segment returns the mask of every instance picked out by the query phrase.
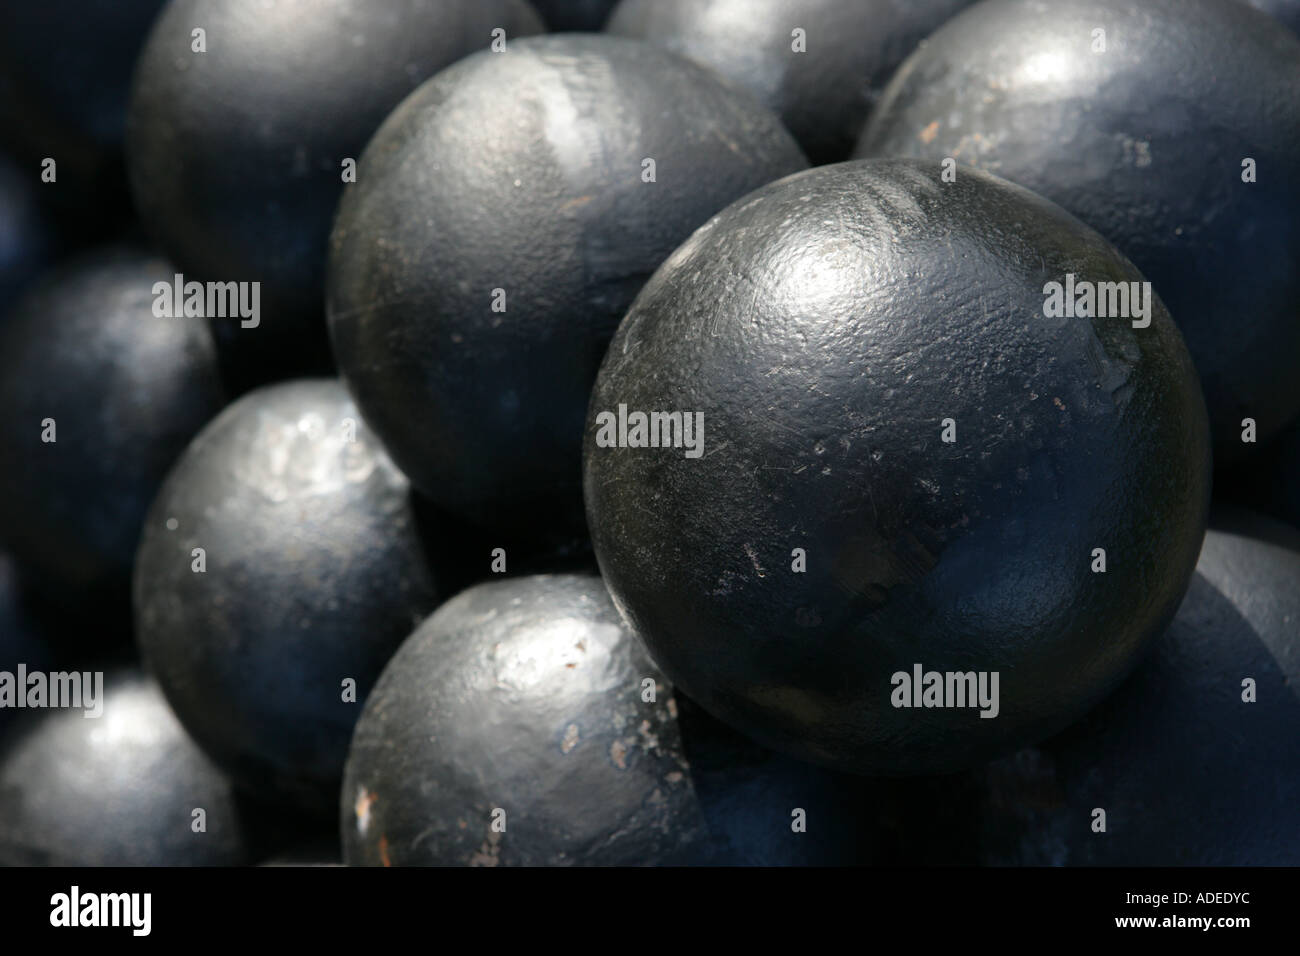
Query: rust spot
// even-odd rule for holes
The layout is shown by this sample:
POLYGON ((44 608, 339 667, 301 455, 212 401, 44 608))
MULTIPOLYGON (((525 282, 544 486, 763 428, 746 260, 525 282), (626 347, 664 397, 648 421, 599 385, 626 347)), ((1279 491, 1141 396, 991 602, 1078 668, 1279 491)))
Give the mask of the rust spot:
POLYGON ((574 645, 579 650, 585 652, 586 648, 585 646, 585 642, 581 640, 574 645))
POLYGON ((566 729, 560 747, 562 753, 568 754, 579 744, 580 734, 577 724, 569 724, 566 729))
POLYGON ((500 861, 501 843, 502 835, 500 831, 490 830, 485 841, 481 845, 478 851, 469 858, 469 867, 496 867, 500 861))
POLYGON ((584 206, 595 198, 595 194, 589 194, 572 199, 565 203, 561 208, 562 212, 584 206))
POLYGON ((922 142, 928 144, 932 142, 937 135, 939 128, 939 121, 935 120, 923 129, 918 135, 922 142))
POLYGON ((381 835, 378 845, 381 860, 383 867, 391 867, 392 865, 388 852, 388 842, 386 836, 381 835))
POLYGON ((573 669, 577 666, 575 662, 570 662, 565 665, 567 669, 573 669))
POLYGON ((627 749, 626 745, 620 740, 616 739, 610 746, 610 756, 614 763, 618 768, 623 770, 627 769, 626 759, 627 749))
POLYGON ((368 827, 371 807, 377 799, 377 795, 369 792, 363 787, 359 792, 354 805, 354 811, 359 832, 364 834, 368 827))

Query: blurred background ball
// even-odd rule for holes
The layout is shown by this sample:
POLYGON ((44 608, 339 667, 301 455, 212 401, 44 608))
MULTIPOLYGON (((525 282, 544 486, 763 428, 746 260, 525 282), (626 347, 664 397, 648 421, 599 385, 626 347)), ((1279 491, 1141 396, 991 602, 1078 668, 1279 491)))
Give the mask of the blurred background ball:
POLYGON ((54 239, 38 201, 39 174, 35 167, 22 168, 0 154, 0 324, 20 292, 30 284, 46 265, 54 252, 54 239))
POLYGON ((305 380, 257 389, 230 406, 196 437, 172 470, 149 513, 135 566, 134 595, 136 635, 140 650, 178 716, 197 742, 245 789, 265 800, 332 814, 349 739, 367 693, 394 649, 436 602, 436 584, 413 513, 408 482, 389 459, 336 380, 305 380))
POLYGON ((260 282, 263 320, 256 329, 217 325, 233 376, 243 385, 329 367, 328 347, 322 322, 322 290, 328 229, 344 185, 344 160, 355 160, 384 116, 420 82, 473 50, 488 48, 498 27, 510 37, 541 31, 540 19, 522 0, 334 0, 171 0, 152 31, 136 70, 128 123, 128 162, 136 205, 145 224, 189 279, 260 282), (203 30, 204 52, 196 52, 194 30, 203 30))
POLYGON ((973 0, 621 0, 605 28, 609 33, 649 41, 705 65, 757 96, 780 116, 815 165, 848 159, 872 105, 897 66, 924 37, 973 0))
POLYGON ((12 150, 24 175, 39 183, 46 158, 54 160, 54 182, 41 183, 43 199, 57 210, 64 225, 83 234, 109 234, 128 213, 129 201, 123 158, 124 125, 133 66, 164 0, 43 0, 33 3, 13 0, 2 5, 0 37, 0 142, 12 150))
POLYGON ((126 604, 131 567, 144 516, 168 469, 198 430, 221 409, 225 401, 211 331, 201 318, 157 314, 155 283, 171 284, 175 268, 166 260, 124 246, 95 252, 66 264, 29 291, 0 324, 0 539, 28 569, 42 589, 69 605, 99 597, 126 604))
POLYGON ((102 714, 88 718, 80 708, 28 712, 31 717, 0 757, 0 864, 31 866, 144 866, 243 865, 253 862, 254 847, 230 783, 186 735, 153 681, 133 668, 110 671, 103 679, 102 714))
POLYGON ((913 795, 906 826, 908 855, 919 864, 1163 866, 1296 866, 1300 857, 1300 677, 1300 531, 1241 510, 1216 512, 1188 593, 1167 633, 1156 643, 1152 655, 1119 690, 1076 725, 1053 739, 961 777, 923 783, 913 795))

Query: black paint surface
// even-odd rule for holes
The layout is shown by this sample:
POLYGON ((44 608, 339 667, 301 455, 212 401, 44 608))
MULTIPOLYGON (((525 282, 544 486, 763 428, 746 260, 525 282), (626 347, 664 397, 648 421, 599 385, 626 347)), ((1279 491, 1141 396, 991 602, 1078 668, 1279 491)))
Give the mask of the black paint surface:
POLYGON ((690 232, 736 197, 806 165, 796 145, 772 114, 742 93, 725 88, 703 69, 643 44, 605 36, 570 34, 517 41, 505 54, 480 53, 428 81, 390 116, 366 150, 356 187, 346 192, 332 236, 327 298, 336 359, 360 407, 413 483, 439 505, 484 523, 507 525, 580 524, 580 437, 590 388, 614 327, 645 280, 690 232), (656 161, 656 182, 642 182, 642 160, 656 161), (506 312, 492 310, 495 289, 504 289, 506 312))
POLYGON ((387 457, 336 380, 307 380, 259 389, 236 402, 199 434, 172 471, 149 514, 136 565, 134 584, 136 633, 140 649, 188 731, 243 787, 259 797, 332 815, 348 741, 366 695, 392 651, 436 602, 436 585, 415 527, 408 482, 387 457), (205 549, 206 572, 193 572, 194 548, 205 549), (343 701, 343 680, 356 681, 356 703, 343 701), (355 442, 345 438, 348 421, 355 422, 355 442))
POLYGON ((620 620, 597 576, 551 575, 491 582, 465 591, 439 609, 403 646, 383 674, 356 729, 340 805, 345 860, 351 865, 635 865, 706 863, 781 864, 869 862, 876 853, 875 817, 884 799, 859 778, 846 778, 763 750, 675 696, 620 620), (806 831, 791 829, 796 808, 806 812, 806 831), (495 809, 504 810, 504 833, 491 829, 495 809), (643 680, 655 681, 655 700, 643 699, 643 680))
POLYGON ((1133 329, 1128 319, 1045 318, 1043 284, 1070 271, 1090 281, 1137 281, 1141 276, 1097 234, 1026 190, 966 168, 947 184, 928 163, 874 161, 824 167, 785 179, 730 206, 674 253, 638 297, 611 345, 592 396, 584 459, 588 516, 598 561, 613 596, 670 680, 714 714, 770 746, 825 764, 885 775, 953 770, 1058 731, 1114 687, 1173 616, 1195 565, 1208 504, 1209 448, 1203 401, 1184 345, 1166 311, 1157 305, 1149 328, 1133 329), (893 708, 891 676, 916 664, 929 671, 999 671, 1001 714, 989 720, 973 709, 893 708), (705 454, 693 460, 680 448, 597 448, 596 415, 624 403, 632 410, 699 412, 705 417, 705 454), (1092 573, 1093 548, 1106 549, 1108 573, 1092 573), (792 572, 794 548, 806 549, 807 572, 792 572), (956 443, 941 442, 942 421, 954 419, 956 443))
POLYGON ((857 156, 912 156, 938 163, 946 157, 995 173, 1052 199, 1106 236, 1152 281, 1185 336, 1205 389, 1219 465, 1256 447, 1241 442, 1242 418, 1256 418, 1261 441, 1300 413, 1300 377, 1294 373, 1300 350, 1300 60, 1300 40, 1245 4, 1208 0, 1061 0, 991 0, 951 21, 899 69, 862 136, 857 156), (1242 162, 1247 156, 1257 163, 1257 183, 1244 183, 1242 162), (1107 53, 1093 53, 1093 30, 1107 29, 1107 53))

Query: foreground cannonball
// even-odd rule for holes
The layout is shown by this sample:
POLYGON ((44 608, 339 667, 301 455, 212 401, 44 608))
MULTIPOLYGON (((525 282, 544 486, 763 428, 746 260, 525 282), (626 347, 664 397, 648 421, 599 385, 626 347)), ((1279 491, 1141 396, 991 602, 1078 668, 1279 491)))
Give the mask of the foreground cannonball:
POLYGON ((805 165, 796 145, 771 113, 700 68, 646 45, 604 36, 568 34, 517 41, 503 54, 477 53, 429 81, 395 110, 366 149, 356 186, 345 193, 332 236, 327 299, 335 356, 358 405, 413 483, 440 505, 481 522, 517 526, 580 518, 580 437, 589 392, 608 338, 643 282, 688 234, 734 198, 805 165))
POLYGON ((139 647, 187 731, 242 787, 264 799, 332 814, 349 738, 365 696, 393 650, 436 602, 435 583, 416 527, 407 480, 390 461, 337 381, 307 380, 258 389, 232 405, 201 432, 175 466, 150 511, 137 559, 134 582, 135 623, 139 647))
POLYGON ((125 248, 96 253, 67 265, 30 290, 0 324, 0 538, 46 590, 56 592, 64 602, 93 588, 124 596, 144 516, 167 471, 192 437, 225 404, 211 332, 202 319, 155 314, 154 283, 171 281, 174 267, 163 259, 125 248))
POLYGON ((172 0, 158 19, 140 58, 133 87, 127 130, 128 167, 139 215, 187 277, 203 281, 260 281, 260 323, 255 327, 217 324, 233 375, 252 383, 328 364, 328 346, 321 320, 325 252, 330 223, 348 171, 385 115, 424 79, 476 49, 487 49, 498 27, 511 37, 540 31, 540 20, 522 0, 342 0, 323 4, 310 0, 172 0), (195 29, 203 30, 204 52, 196 52, 195 29))
POLYGON ((1174 613, 1192 572, 1204 528, 1209 466, 1204 404, 1178 331, 1156 299, 1143 329, 1126 318, 1048 318, 1044 289, 1050 281, 1139 282, 1142 277, 1100 237, 1045 200, 983 173, 961 168, 950 184, 928 163, 873 160, 825 167, 772 184, 723 211, 672 255, 639 296, 612 342, 593 393, 584 457, 587 509, 596 555, 612 595, 669 679, 716 716, 769 745, 819 763, 880 775, 946 771, 1058 731, 1112 688, 1174 613), (977 686, 944 678, 944 694, 925 705, 930 671, 982 678, 989 706, 973 707, 977 686))
MULTIPOLYGON (((231 785, 186 735, 153 681, 132 668, 102 675, 102 697, 97 697, 98 716, 85 717, 85 706, 48 711, 28 711, 34 720, 17 732, 0 759, 0 865, 113 866, 241 865, 252 862, 254 852, 231 785)), ((96 688, 93 676, 86 686, 96 688)))
POLYGON ((923 839, 907 849, 917 863, 980 863, 998 865, 1221 866, 1294 866, 1300 863, 1300 657, 1300 532, 1245 511, 1216 515, 1185 601, 1152 655, 1115 694, 1075 727, 1035 748, 1029 748, 962 778, 931 786, 929 793, 913 802, 910 832, 923 839), (942 841, 935 840, 930 821, 937 807, 955 807, 964 819, 965 837, 955 825, 942 841), (964 855, 954 855, 953 846, 965 843, 964 855))
POLYGON ((848 158, 873 103, 899 64, 930 33, 973 0, 739 0, 622 0, 605 27, 609 33, 650 41, 712 68, 753 93, 779 114, 814 163, 836 162, 848 158))
POLYGON ((342 793, 341 821, 345 861, 352 865, 634 865, 712 863, 786 864, 870 862, 877 851, 873 827, 880 800, 861 780, 844 778, 764 751, 677 698, 619 618, 599 577, 592 575, 545 575, 486 583, 461 593, 438 610, 404 644, 377 684, 354 736, 342 793), (804 814, 802 829, 794 828, 796 810, 804 814))
POLYGON ((1243 419, 1251 418, 1260 442, 1300 413, 1300 378, 1293 373, 1300 342, 1300 156, 1300 40, 1244 4, 1210 0, 1069 0, 1048 4, 1030 0, 996 0, 973 8, 938 31, 899 69, 864 132, 857 156, 919 156, 938 166, 946 157, 993 172, 1054 200, 1108 238, 1152 281, 1183 333, 1205 389, 1219 465, 1258 446, 1243 443, 1243 419))
POLYGON ((707 846, 702 820, 695 807, 667 692, 656 671, 620 622, 597 577, 539 577, 494 582, 466 590, 438 610, 402 647, 378 683, 353 738, 342 793, 342 834, 347 864, 396 865, 426 864, 509 865, 687 863, 707 846))

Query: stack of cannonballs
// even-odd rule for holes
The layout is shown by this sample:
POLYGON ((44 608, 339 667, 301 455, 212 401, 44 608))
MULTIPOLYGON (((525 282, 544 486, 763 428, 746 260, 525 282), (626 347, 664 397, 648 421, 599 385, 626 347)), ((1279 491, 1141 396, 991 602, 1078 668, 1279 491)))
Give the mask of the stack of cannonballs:
POLYGON ((1300 0, 536 0, 46 0, 5 7, 0 44, 0 862, 27 864, 639 865, 644 864, 1300 864, 1300 36, 1300 0))

